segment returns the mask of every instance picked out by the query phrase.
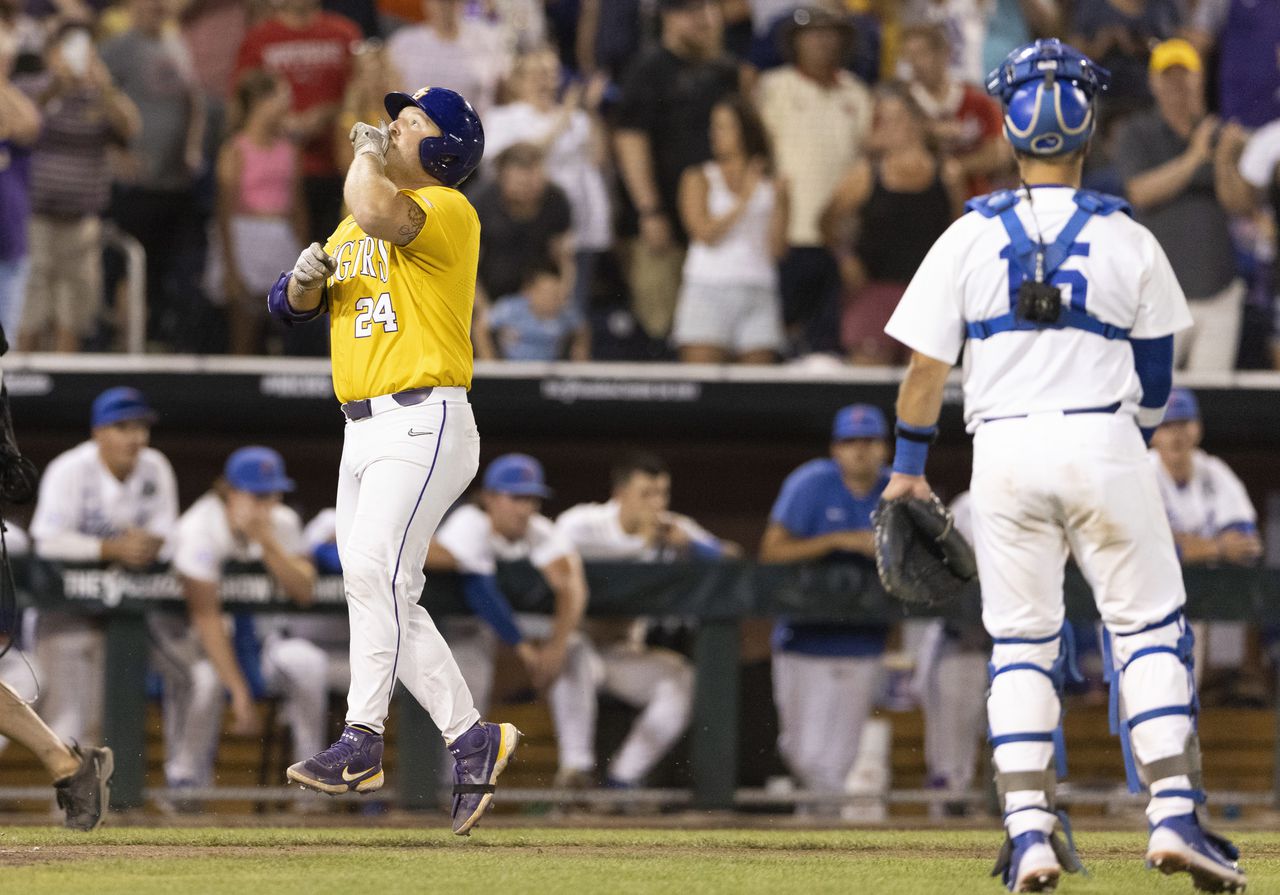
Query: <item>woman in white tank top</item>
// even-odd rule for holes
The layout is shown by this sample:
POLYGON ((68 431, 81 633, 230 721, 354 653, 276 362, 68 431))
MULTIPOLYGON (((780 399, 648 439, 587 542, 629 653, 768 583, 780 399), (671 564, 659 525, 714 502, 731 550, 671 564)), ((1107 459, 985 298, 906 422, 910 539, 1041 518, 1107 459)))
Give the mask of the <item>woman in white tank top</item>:
POLYGON ((776 262, 785 250, 787 207, 785 189, 770 173, 770 157, 764 128, 752 107, 742 97, 730 97, 718 103, 711 112, 710 131, 713 160, 683 172, 679 194, 680 214, 691 241, 685 262, 673 334, 682 361, 700 363, 772 363, 784 344, 776 262))

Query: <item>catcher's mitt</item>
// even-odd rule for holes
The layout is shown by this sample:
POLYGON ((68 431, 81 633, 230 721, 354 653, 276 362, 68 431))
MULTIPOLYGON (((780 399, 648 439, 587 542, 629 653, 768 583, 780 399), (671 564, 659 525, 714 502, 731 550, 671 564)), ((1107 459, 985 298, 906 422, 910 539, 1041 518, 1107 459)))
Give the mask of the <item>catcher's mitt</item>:
POLYGON ((877 570, 882 584, 889 593, 908 604, 937 605, 950 601, 962 593, 977 574, 976 560, 970 545, 954 527, 952 515, 935 496, 932 500, 904 497, 889 501, 881 501, 873 515, 877 570))

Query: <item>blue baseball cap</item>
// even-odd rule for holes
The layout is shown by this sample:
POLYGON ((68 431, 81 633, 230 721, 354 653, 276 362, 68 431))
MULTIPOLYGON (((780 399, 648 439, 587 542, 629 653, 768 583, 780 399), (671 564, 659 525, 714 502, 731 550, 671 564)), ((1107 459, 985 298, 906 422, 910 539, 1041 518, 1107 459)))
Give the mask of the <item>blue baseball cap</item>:
POLYGON ((492 461, 485 470, 482 485, 485 490, 516 496, 547 498, 553 493, 546 485, 543 467, 535 458, 524 454, 513 453, 501 456, 492 461))
POLYGON ((1184 388, 1173 388, 1170 394, 1163 422, 1169 423, 1201 419, 1197 400, 1192 390, 1184 388))
POLYGON ((868 404, 854 404, 842 408, 835 413, 832 429, 832 441, 840 441, 858 439, 882 439, 888 436, 888 426, 884 415, 878 407, 868 404))
POLYGON ((139 390, 128 387, 115 387, 102 392, 93 402, 91 412, 91 429, 127 421, 142 420, 150 424, 155 422, 157 415, 139 390))
POLYGON ((270 448, 261 446, 250 446, 238 449, 229 456, 224 468, 224 478, 235 489, 259 495, 293 491, 296 483, 286 475, 284 460, 278 452, 270 448))

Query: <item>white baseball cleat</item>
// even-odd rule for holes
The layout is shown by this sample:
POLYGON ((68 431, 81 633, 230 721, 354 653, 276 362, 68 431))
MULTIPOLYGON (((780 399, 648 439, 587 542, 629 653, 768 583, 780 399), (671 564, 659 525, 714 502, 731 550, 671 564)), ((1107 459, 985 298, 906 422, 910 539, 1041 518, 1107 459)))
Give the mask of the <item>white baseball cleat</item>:
POLYGON ((993 875, 1002 872, 1004 882, 1009 890, 1016 893, 1051 892, 1055 890, 1063 870, 1046 833, 1038 831, 1028 831, 1012 838, 1006 842, 1007 852, 1003 851, 993 875), (1003 860, 1006 853, 1009 859, 1007 865, 1003 860))

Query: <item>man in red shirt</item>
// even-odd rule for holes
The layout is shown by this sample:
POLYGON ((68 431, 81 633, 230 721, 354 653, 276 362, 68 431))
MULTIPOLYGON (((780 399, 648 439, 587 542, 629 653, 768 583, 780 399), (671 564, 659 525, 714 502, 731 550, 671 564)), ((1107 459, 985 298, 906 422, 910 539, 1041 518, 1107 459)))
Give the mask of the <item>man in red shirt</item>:
POLYGON ((1003 120, 1000 106, 978 86, 953 81, 949 73, 951 50, 945 31, 937 25, 916 25, 903 30, 901 56, 910 71, 910 93, 932 122, 932 133, 943 153, 958 162, 965 177, 969 197, 989 193, 993 188, 992 179, 1007 172, 1012 173, 1011 157, 1006 143, 1001 138, 1003 120))
POLYGON ((320 0, 281 0, 275 15, 250 29, 241 45, 233 75, 233 85, 245 70, 262 69, 284 76, 292 88, 293 99, 289 130, 302 147, 303 185, 311 239, 323 242, 340 218, 343 181, 333 155, 333 126, 352 68, 351 46, 363 38, 358 25, 343 16, 322 11, 320 0))

